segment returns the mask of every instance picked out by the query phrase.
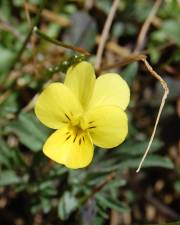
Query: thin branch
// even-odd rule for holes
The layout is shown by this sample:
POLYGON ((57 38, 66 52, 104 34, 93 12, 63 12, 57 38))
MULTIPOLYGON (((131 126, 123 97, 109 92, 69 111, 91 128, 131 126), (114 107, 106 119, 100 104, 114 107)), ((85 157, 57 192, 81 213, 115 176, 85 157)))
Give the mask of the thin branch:
POLYGON ((99 68, 101 64, 102 57, 105 44, 106 40, 107 41, 110 28, 116 11, 118 6, 119 0, 114 0, 114 1, 111 8, 108 16, 105 23, 102 33, 100 43, 98 47, 97 54, 97 56, 95 66, 96 69, 100 69, 99 68))
POLYGON ((140 31, 137 39, 137 43, 134 51, 136 53, 142 50, 142 49, 144 45, 144 41, 150 26, 160 6, 162 2, 162 0, 156 0, 154 5, 143 25, 140 31))
POLYGON ((166 82, 161 78, 161 76, 156 73, 147 61, 146 59, 142 59, 141 61, 143 62, 145 66, 152 76, 154 76, 161 84, 164 90, 164 92, 159 109, 155 123, 152 134, 151 135, 150 140, 143 156, 141 160, 137 170, 135 171, 138 172, 139 172, 144 161, 148 153, 154 138, 157 128, 162 111, 165 104, 166 99, 169 93, 169 89, 166 82))
POLYGON ((80 53, 86 55, 86 56, 90 56, 90 53, 84 49, 79 47, 73 46, 60 41, 54 39, 48 36, 42 32, 36 27, 35 26, 33 31, 38 35, 45 40, 50 42, 51 43, 62 47, 67 48, 80 53))
MULTIPOLYGON (((49 21, 54 22, 62 26, 66 27, 71 25, 70 20, 63 16, 57 14, 47 9, 43 9, 42 13, 42 17, 49 21)), ((34 5, 27 2, 25 2, 25 5, 26 9, 33 13, 37 13, 38 12, 38 8, 34 5)))
POLYGON ((33 109, 38 96, 38 94, 37 94, 34 96, 33 97, 29 103, 22 109, 22 111, 27 112, 31 111, 33 109))
POLYGON ((157 128, 162 111, 165 104, 165 102, 169 92, 169 89, 166 82, 162 79, 160 75, 156 73, 146 59, 146 56, 142 54, 133 54, 131 55, 120 62, 110 65, 107 66, 97 71, 99 73, 100 71, 109 69, 117 67, 124 66, 130 63, 135 61, 139 61, 143 62, 146 68, 152 76, 156 78, 161 84, 164 90, 164 93, 161 102, 156 119, 152 134, 151 135, 150 140, 144 154, 136 171, 137 172, 139 172, 144 161, 148 153, 153 141, 157 128))
POLYGON ((143 59, 146 59, 146 56, 142 54, 133 54, 129 55, 128 57, 126 57, 122 60, 118 62, 112 64, 106 65, 97 70, 96 71, 97 74, 99 74, 103 71, 109 70, 110 69, 122 67, 126 65, 135 61, 139 61, 143 59))

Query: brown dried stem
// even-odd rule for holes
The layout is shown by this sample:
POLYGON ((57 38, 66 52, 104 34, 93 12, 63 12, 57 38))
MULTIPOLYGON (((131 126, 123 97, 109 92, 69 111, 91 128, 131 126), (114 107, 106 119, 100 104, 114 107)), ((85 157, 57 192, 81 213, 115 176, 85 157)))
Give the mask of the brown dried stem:
POLYGON ((162 2, 162 0, 156 0, 154 5, 143 25, 144 26, 142 26, 137 39, 137 43, 134 51, 136 53, 142 50, 144 45, 144 41, 150 26, 160 6, 162 2))
POLYGON ((158 112, 153 130, 151 135, 150 140, 143 156, 136 172, 139 172, 144 161, 148 153, 153 141, 157 128, 162 111, 165 104, 166 99, 169 92, 169 88, 168 88, 167 84, 157 72, 153 70, 153 69, 146 59, 146 56, 142 54, 133 54, 131 55, 120 62, 117 63, 112 65, 109 65, 103 68, 100 68, 102 69, 97 71, 100 72, 101 70, 105 70, 110 69, 115 67, 119 67, 124 66, 130 63, 135 61, 139 61, 143 62, 143 63, 150 74, 151 75, 157 79, 161 84, 164 90, 164 93, 161 102, 158 112))
POLYGON ((143 156, 141 160, 137 170, 135 171, 138 172, 139 172, 144 161, 148 153, 154 138, 157 128, 162 111, 165 104, 165 102, 169 92, 169 89, 166 82, 162 79, 160 75, 155 72, 151 66, 147 61, 146 59, 141 59, 141 60, 144 64, 146 68, 152 76, 154 76, 161 84, 164 90, 164 93, 161 102, 156 119, 152 134, 151 135, 150 140, 143 156))
POLYGON ((95 66, 96 69, 100 69, 99 68, 101 64, 102 57, 105 44, 108 38, 109 31, 114 17, 116 11, 118 6, 119 0, 114 0, 114 1, 111 8, 105 23, 101 36, 100 44, 99 44, 97 52, 97 56, 95 66))
POLYGON ((95 71, 98 73, 100 73, 102 71, 108 70, 113 68, 122 67, 130 63, 135 61, 139 61, 145 58, 146 58, 146 56, 142 54, 132 54, 126 57, 122 60, 113 64, 108 65, 104 66, 97 70, 95 71))
MULTIPOLYGON (((70 20, 49 10, 45 9, 43 9, 42 13, 42 17, 46 18, 48 20, 56 23, 60 25, 65 27, 70 26, 70 20)), ((25 5, 26 9, 33 13, 37 13, 38 12, 38 8, 34 5, 27 2, 25 2, 25 5)))

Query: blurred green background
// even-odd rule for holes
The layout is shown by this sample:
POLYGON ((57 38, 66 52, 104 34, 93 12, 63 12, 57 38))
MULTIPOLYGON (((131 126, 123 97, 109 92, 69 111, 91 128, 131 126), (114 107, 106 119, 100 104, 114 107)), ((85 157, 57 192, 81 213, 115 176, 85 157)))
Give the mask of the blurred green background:
MULTIPOLYGON (((120 73, 130 86, 131 92, 131 102, 127 111, 129 119, 129 134, 127 140, 114 150, 100 150, 96 147, 94 160, 89 167, 79 170, 70 170, 47 159, 42 152, 42 145, 52 130, 45 127, 38 121, 33 112, 35 100, 37 95, 47 83, 55 81, 63 81, 64 76, 62 62, 75 54, 71 51, 52 44, 32 33, 30 39, 24 49, 21 57, 17 60, 17 56, 35 21, 42 32, 51 37, 70 44, 82 47, 89 51, 91 55, 88 60, 94 64, 100 35, 112 4, 111 0, 71 0, 54 0, 48 1, 43 8, 39 22, 37 18, 38 10, 42 2, 38 0, 0 0, 0 161, 0 225, 75 225, 116 225, 165 223, 180 220, 180 83, 178 69, 180 58, 180 0, 163 0, 142 44, 141 51, 148 56, 148 60, 156 71, 167 81, 170 91, 151 150, 144 163, 140 173, 135 172, 149 140, 163 93, 160 83, 149 75, 142 64, 135 62, 121 68, 114 68, 110 70, 120 73)), ((119 61, 132 52, 136 45, 140 29, 151 11, 155 1, 135 0, 120 0, 103 56, 102 67, 119 61)))

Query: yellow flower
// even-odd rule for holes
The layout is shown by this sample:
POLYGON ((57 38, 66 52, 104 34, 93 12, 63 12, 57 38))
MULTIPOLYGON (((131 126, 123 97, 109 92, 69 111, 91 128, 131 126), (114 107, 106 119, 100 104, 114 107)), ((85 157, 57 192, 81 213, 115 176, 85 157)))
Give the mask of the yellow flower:
POLYGON ((117 74, 113 73, 109 73, 102 75, 96 79, 93 67, 90 63, 84 61, 70 68, 67 72, 64 83, 52 83, 41 93, 37 100, 35 107, 35 112, 40 121, 47 126, 53 129, 57 129, 47 140, 43 148, 44 154, 58 163, 63 164, 67 167, 75 169, 86 167, 92 160, 94 151, 93 144, 103 148, 112 148, 122 143, 127 135, 128 131, 128 122, 126 114, 124 111, 129 103, 130 93, 127 83, 117 74))

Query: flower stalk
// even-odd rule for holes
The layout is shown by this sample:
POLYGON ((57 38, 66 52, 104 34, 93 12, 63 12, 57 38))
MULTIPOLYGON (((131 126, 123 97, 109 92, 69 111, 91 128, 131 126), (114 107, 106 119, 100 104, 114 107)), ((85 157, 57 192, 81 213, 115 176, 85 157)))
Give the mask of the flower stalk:
POLYGON ((87 56, 90 56, 90 53, 84 49, 79 47, 73 46, 57 40, 52 38, 48 36, 44 33, 39 30, 38 27, 35 26, 33 29, 34 33, 35 33, 40 37, 45 40, 53 44, 66 48, 72 50, 76 52, 78 52, 87 56))

